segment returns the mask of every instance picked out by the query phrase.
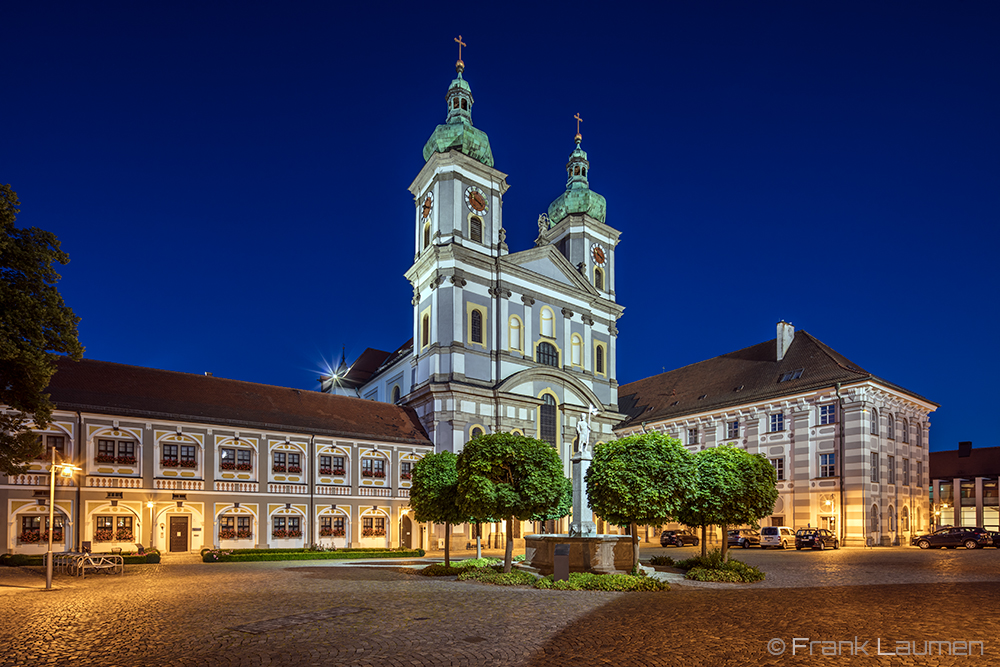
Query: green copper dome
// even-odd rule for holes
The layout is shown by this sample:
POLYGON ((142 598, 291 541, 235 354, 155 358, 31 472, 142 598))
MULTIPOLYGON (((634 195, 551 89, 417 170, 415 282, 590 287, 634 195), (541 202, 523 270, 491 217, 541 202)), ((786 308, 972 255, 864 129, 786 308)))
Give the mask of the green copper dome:
POLYGON ((456 149, 468 156, 490 167, 495 165, 488 137, 486 133, 472 126, 471 111, 473 100, 469 85, 462 76, 463 65, 459 64, 457 77, 451 83, 446 98, 448 113, 445 124, 438 125, 424 146, 423 155, 426 162, 436 152, 444 153, 450 150, 456 149))
POLYGON ((579 134, 575 138, 577 145, 570 157, 567 167, 568 178, 566 191, 549 205, 547 213, 551 226, 554 226, 567 216, 573 214, 586 214, 602 223, 606 223, 606 198, 590 189, 588 179, 589 163, 586 152, 580 147, 581 138, 579 134))

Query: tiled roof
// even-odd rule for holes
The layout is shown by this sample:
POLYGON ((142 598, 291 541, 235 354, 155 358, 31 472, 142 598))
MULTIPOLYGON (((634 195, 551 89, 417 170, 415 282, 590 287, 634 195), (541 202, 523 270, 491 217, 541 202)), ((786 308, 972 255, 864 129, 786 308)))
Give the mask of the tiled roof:
POLYGON ((982 448, 972 448, 967 457, 959 456, 959 450, 929 452, 929 471, 931 479, 943 479, 985 477, 997 477, 1000 473, 1000 447, 986 447, 982 448))
POLYGON ((355 389, 365 384, 389 356, 392 353, 372 348, 366 348, 358 358, 350 367, 348 371, 339 381, 340 385, 355 389))
POLYGON ((923 397, 878 378, 804 331, 797 331, 782 360, 777 360, 777 343, 773 339, 756 345, 631 383, 619 386, 619 410, 629 417, 616 428, 636 427, 643 422, 667 420, 694 414, 752 403, 831 386, 838 382, 846 383, 872 379, 926 401, 923 397), (787 373, 793 373, 800 369, 802 375, 796 379, 778 382, 787 373))
POLYGON ((167 419, 337 437, 432 445, 413 410, 395 405, 304 390, 85 359, 79 362, 61 360, 48 388, 52 401, 61 409, 153 419, 167 419))

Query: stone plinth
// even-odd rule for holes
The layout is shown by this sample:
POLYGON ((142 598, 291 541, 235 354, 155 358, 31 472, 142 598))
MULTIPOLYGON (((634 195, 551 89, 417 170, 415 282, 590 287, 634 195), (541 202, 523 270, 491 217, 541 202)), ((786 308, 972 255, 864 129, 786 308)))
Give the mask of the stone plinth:
POLYGON ((588 572, 600 574, 627 573, 632 570, 632 537, 628 535, 598 535, 590 537, 573 537, 563 534, 551 534, 547 535, 529 535, 524 538, 525 546, 525 562, 540 573, 545 575, 553 573, 555 545, 566 544, 570 545, 569 562, 570 572, 588 572))

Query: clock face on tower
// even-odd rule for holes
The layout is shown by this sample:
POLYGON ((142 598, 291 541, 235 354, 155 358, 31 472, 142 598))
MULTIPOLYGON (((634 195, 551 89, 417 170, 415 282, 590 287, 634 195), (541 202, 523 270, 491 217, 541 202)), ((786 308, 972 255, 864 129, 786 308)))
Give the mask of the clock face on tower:
POLYGON ((488 200, 486 194, 479 188, 475 186, 471 186, 466 189, 465 194, 466 205, 473 213, 482 214, 488 210, 488 200))
POLYGON ((594 243, 591 248, 592 256, 594 261, 597 266, 604 266, 606 262, 606 254, 604 248, 598 243, 594 243))

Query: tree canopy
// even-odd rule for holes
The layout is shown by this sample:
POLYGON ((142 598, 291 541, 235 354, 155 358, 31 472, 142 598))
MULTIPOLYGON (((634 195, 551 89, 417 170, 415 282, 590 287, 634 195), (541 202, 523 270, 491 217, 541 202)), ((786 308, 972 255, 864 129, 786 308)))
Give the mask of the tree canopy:
POLYGON ((77 338, 78 318, 64 302, 56 287, 60 277, 53 264, 68 264, 69 258, 53 233, 36 228, 18 229, 15 225, 20 203, 10 185, 0 185, 0 403, 14 410, 0 415, 0 473, 10 475, 22 473, 27 463, 41 453, 41 444, 30 428, 45 429, 50 422, 53 405, 45 391, 56 368, 56 361, 62 354, 79 361, 84 350, 77 338))
POLYGON ((511 568, 513 544, 513 521, 554 514, 565 499, 566 480, 558 453, 547 442, 511 433, 495 433, 478 437, 468 442, 458 458, 458 487, 461 512, 479 521, 487 521, 497 518, 505 518, 507 538, 504 571, 509 572, 511 568))
MULTIPOLYGON (((757 523, 762 518, 770 514, 777 498, 776 482, 774 468, 763 455, 750 453, 740 448, 727 446, 718 446, 699 451, 694 456, 698 481, 695 491, 675 515, 675 519, 687 525, 701 527, 715 525, 723 527, 757 523)), ((724 533, 722 545, 724 559, 727 551, 727 537, 724 533)))
MULTIPOLYGON (((449 525, 463 523, 470 518, 461 513, 458 504, 458 491, 457 456, 449 451, 426 455, 415 465, 412 471, 410 495, 410 505, 414 511, 414 519, 419 522, 429 522, 449 525)), ((450 529, 447 529, 445 539, 445 564, 450 566, 450 529)))
POLYGON ((631 525, 633 538, 634 563, 638 562, 637 525, 666 524, 677 513, 688 497, 695 492, 697 478, 692 455, 675 439, 659 433, 646 433, 629 436, 598 445, 594 448, 593 459, 586 476, 586 484, 589 503, 594 512, 606 521, 616 525, 631 525))

